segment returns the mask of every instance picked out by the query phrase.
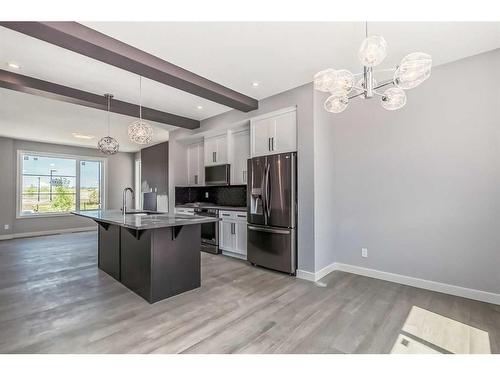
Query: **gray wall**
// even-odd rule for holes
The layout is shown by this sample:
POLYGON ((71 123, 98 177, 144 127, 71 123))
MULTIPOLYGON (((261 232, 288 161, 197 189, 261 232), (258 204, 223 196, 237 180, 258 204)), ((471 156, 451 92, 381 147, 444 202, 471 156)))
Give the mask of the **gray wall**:
POLYGON ((492 292, 500 293, 500 73, 500 49, 435 68, 430 79, 420 86, 407 92, 408 102, 402 110, 391 112, 382 109, 378 99, 353 101, 343 114, 330 114, 322 109, 324 97, 321 93, 314 93, 315 152, 315 239, 316 243, 315 266, 317 271, 334 261, 492 292), (368 247, 369 258, 361 258, 361 247, 368 247))
MULTIPOLYGON (((88 148, 59 145, 0 138, 0 171, 2 175, 0 182, 0 191, 2 199, 0 203, 0 235, 5 235, 13 233, 22 233, 66 229, 95 226, 91 220, 71 216, 65 216, 37 218, 28 218, 16 219, 16 200, 17 150, 37 151, 96 157, 104 156, 96 150, 88 148), (3 230, 5 224, 9 224, 13 230, 9 231, 3 230)), ((122 191, 125 186, 133 186, 134 178, 134 154, 128 153, 120 153, 107 157, 106 180, 106 208, 111 209, 117 209, 121 207, 122 191)))
MULTIPOLYGON (((314 271, 314 193, 312 181, 314 180, 314 134, 312 109, 313 111, 313 92, 311 83, 299 87, 259 101, 259 109, 248 113, 233 110, 202 121, 200 131, 228 128, 237 123, 242 123, 255 116, 291 106, 297 106, 298 140, 298 205, 299 209, 298 222, 298 268, 307 271, 314 271)), ((175 204, 174 185, 187 184, 187 170, 186 152, 182 145, 176 141, 188 132, 190 134, 197 133, 184 130, 176 130, 170 134, 170 181, 175 182, 170 185, 170 206, 172 210, 175 204)))

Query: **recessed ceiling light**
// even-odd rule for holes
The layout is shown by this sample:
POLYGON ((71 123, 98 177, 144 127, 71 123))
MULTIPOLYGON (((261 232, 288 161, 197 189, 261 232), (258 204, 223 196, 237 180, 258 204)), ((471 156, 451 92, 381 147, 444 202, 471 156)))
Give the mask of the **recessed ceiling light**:
POLYGON ((252 86, 254 87, 258 87, 259 86, 259 82, 252 82, 252 86))
POLYGON ((81 139, 87 139, 87 140, 95 138, 93 135, 87 135, 75 132, 76 133, 72 133, 73 137, 81 139))
POLYGON ((19 69, 20 67, 17 63, 11 62, 10 61, 7 65, 11 68, 15 69, 19 69))
POLYGON ((203 109, 203 106, 199 105, 197 107, 198 111, 199 110, 203 109))

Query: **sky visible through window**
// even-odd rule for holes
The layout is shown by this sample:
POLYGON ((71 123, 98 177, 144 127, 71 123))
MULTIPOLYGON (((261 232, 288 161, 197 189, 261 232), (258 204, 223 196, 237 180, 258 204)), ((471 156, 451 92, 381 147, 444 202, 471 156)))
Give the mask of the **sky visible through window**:
POLYGON ((91 160, 66 158, 53 156, 43 156, 26 153, 21 156, 22 179, 21 196, 21 214, 35 214, 57 212, 66 212, 74 210, 79 201, 81 210, 96 209, 101 208, 101 192, 100 187, 102 176, 101 161, 91 160), (78 172, 80 187, 76 186, 78 172))

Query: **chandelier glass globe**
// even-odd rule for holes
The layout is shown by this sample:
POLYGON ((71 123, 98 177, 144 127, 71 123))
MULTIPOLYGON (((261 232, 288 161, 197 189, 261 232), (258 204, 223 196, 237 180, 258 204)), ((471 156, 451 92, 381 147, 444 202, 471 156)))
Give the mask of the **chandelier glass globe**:
POLYGON ((348 97, 346 96, 340 96, 332 95, 328 97, 324 103, 324 107, 326 111, 333 113, 340 113, 344 111, 347 107, 348 103, 348 97))
POLYGON ((314 88, 319 91, 325 92, 329 92, 336 78, 336 71, 333 69, 326 69, 315 74, 314 77, 314 88))
POLYGON ((153 130, 152 126, 142 120, 137 120, 128 126, 128 133, 129 139, 133 142, 137 144, 143 145, 151 143, 153 135, 153 130))
POLYGON ((342 92, 346 95, 352 89, 354 82, 354 78, 352 73, 349 70, 344 69, 340 70, 335 70, 335 79, 330 87, 329 91, 332 93, 337 92, 342 92))
POLYGON ((430 77, 432 65, 432 59, 430 55, 420 52, 416 52, 408 55, 403 58, 399 66, 396 70, 394 76, 394 81, 397 86, 403 89, 411 89, 419 85, 430 77))
POLYGON ((387 55, 387 44, 385 40, 382 36, 374 35, 368 37, 364 39, 359 50, 358 56, 362 64, 367 67, 373 67, 378 65, 384 60, 387 55))
POLYGON ((116 154, 119 150, 119 144, 117 140, 109 136, 107 136, 100 139, 97 146, 99 151, 103 153, 103 154, 110 155, 116 154))
POLYGON ((382 107, 387 110, 396 110, 402 108, 406 103, 406 95, 403 89, 395 87, 388 89, 384 92, 382 99, 382 107))

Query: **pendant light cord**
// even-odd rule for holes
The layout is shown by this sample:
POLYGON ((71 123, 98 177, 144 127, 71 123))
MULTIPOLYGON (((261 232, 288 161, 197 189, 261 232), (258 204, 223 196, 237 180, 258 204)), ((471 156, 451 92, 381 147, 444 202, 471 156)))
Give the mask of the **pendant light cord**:
POLYGON ((142 76, 140 76, 140 119, 142 123, 142 76))
POLYGON ((107 98, 108 120, 108 138, 110 135, 110 103, 111 95, 109 94, 107 94, 107 98))

